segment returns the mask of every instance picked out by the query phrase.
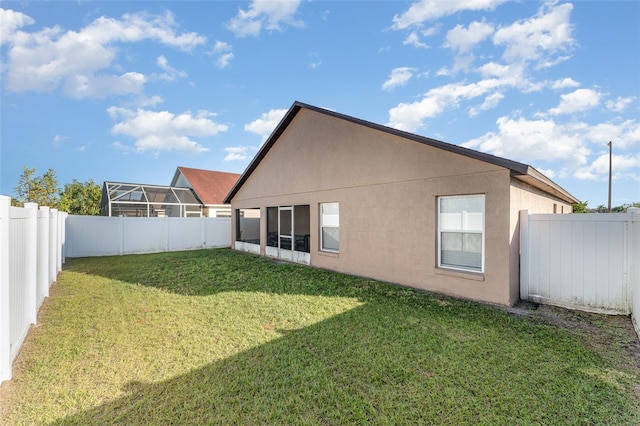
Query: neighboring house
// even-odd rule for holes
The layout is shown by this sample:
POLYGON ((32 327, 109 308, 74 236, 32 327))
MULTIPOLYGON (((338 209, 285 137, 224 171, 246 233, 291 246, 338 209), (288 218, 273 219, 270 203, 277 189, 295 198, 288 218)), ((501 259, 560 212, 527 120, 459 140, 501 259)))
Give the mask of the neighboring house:
POLYGON ((231 217, 231 205, 223 203, 223 199, 241 176, 238 174, 181 167, 178 167, 169 186, 152 185, 116 182, 104 182, 103 187, 101 214, 105 216, 150 217, 231 217))
POLYGON ((239 178, 239 174, 182 167, 178 167, 170 184, 173 187, 181 187, 193 189, 204 206, 203 215, 209 217, 231 217, 231 209, 229 204, 225 204, 223 200, 239 178))
POLYGON ((519 211, 526 208, 532 213, 570 213, 576 198, 532 167, 524 164, 409 133, 301 103, 295 102, 225 199, 233 208, 232 244, 235 249, 460 297, 505 305, 513 305, 519 299, 519 211))

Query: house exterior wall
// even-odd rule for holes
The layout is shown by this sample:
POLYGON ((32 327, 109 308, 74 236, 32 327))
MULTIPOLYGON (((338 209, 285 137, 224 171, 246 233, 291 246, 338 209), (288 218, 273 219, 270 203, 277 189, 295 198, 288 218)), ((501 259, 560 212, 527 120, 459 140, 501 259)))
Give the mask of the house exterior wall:
POLYGON ((513 300, 509 304, 515 303, 519 299, 520 279, 519 257, 520 253, 520 238, 519 215, 520 210, 528 210, 530 214, 539 213, 556 213, 561 214, 572 213, 572 205, 516 179, 511 179, 510 194, 510 222, 509 226, 510 246, 509 264, 510 266, 510 291, 513 300))
MULTIPOLYGON (((308 204, 310 208, 310 263, 314 266, 470 299, 508 305, 515 301, 510 281, 511 219, 511 177, 508 169, 379 131, 344 120, 339 120, 304 108, 296 116, 232 199, 232 209, 261 208, 261 254, 265 254, 266 207, 308 204), (437 267, 437 196, 485 194, 485 254, 484 273, 461 272, 437 267), (338 202, 340 210, 340 249, 338 254, 320 251, 319 230, 319 204, 326 202, 338 202)), ((235 244, 235 228, 231 240, 235 244)))
POLYGON ((204 209, 203 216, 208 217, 231 217, 231 206, 227 204, 220 204, 218 205, 205 205, 204 209))

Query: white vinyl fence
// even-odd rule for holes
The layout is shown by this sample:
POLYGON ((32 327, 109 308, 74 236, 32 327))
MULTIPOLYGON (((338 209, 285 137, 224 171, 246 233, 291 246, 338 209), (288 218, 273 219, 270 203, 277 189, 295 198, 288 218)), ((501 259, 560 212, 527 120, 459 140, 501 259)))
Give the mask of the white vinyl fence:
POLYGON ((627 315, 631 313, 638 332, 636 317, 640 312, 640 209, 629 209, 628 213, 596 214, 536 214, 528 215, 528 211, 520 211, 521 248, 520 283, 520 299, 576 309, 604 313, 627 315))
POLYGON ((152 218, 111 217, 99 216, 84 216, 72 215, 67 217, 66 226, 66 241, 65 248, 67 257, 83 257, 116 255, 202 249, 206 248, 227 247, 231 246, 231 218, 176 218, 172 217, 152 218))
POLYGON ((26 336, 31 325, 36 323, 38 310, 49 293, 50 285, 55 281, 64 261, 65 229, 65 219, 67 214, 48 207, 39 207, 34 203, 27 203, 24 208, 12 207, 10 197, 0 195, 0 381, 11 379, 12 373, 12 364, 26 336))

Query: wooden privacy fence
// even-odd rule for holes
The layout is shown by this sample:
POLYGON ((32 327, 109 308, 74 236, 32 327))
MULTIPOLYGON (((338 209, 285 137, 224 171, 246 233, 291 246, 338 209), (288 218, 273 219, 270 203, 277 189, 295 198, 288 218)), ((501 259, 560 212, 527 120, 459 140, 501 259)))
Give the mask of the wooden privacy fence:
POLYGON ((116 255, 202 249, 206 248, 227 247, 231 246, 231 218, 177 218, 173 217, 153 218, 110 217, 100 216, 80 216, 72 215, 67 218, 66 225, 66 241, 65 248, 67 257, 83 257, 116 255))
POLYGON ((39 207, 34 203, 27 203, 24 208, 12 207, 10 197, 0 195, 0 381, 10 379, 12 375, 12 364, 24 340, 31 325, 36 323, 38 310, 49 293, 50 285, 55 281, 64 261, 65 221, 67 214, 48 207, 39 207))
POLYGON ((640 314, 640 209, 631 209, 625 214, 528 214, 527 210, 520 213, 520 293, 521 299, 570 308, 596 312, 627 315, 631 313, 637 330, 636 315, 640 314))

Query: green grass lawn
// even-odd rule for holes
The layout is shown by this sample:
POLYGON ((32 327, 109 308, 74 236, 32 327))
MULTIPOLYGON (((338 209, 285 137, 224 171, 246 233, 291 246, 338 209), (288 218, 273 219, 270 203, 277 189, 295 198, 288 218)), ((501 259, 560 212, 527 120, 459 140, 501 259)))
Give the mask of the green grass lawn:
POLYGON ((640 424, 639 367, 627 348, 636 344, 626 318, 611 318, 559 310, 546 318, 533 308, 517 313, 322 270, 274 262, 263 258, 222 249, 214 250, 68 260, 14 366, 15 378, 0 387, 0 424, 337 424, 456 424, 640 424))

